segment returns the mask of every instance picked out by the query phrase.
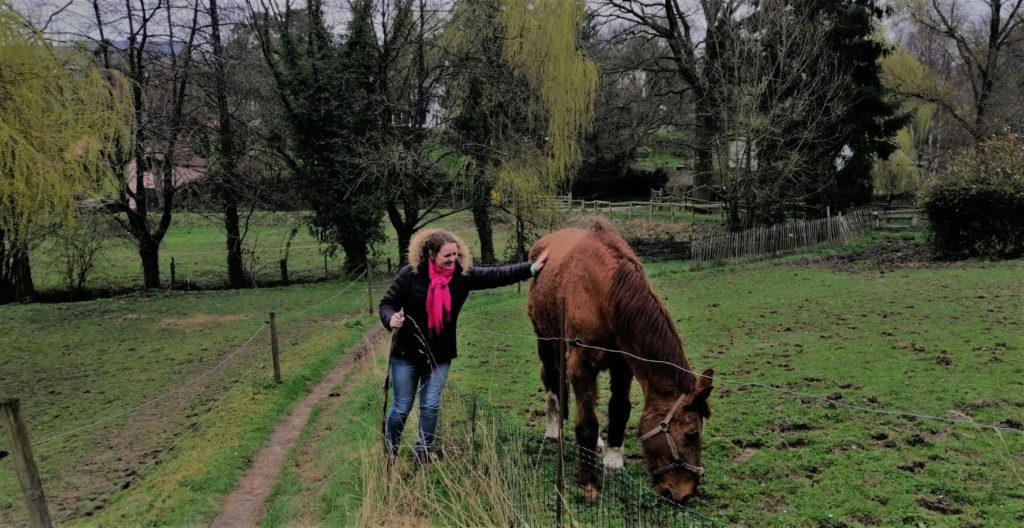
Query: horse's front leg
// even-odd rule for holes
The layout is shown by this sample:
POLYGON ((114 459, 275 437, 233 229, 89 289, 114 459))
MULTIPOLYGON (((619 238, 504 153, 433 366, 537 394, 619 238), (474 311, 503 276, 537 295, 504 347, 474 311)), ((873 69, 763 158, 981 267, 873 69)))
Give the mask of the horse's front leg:
POLYGON ((624 363, 614 364, 610 370, 611 381, 610 386, 610 394, 608 410, 608 446, 604 453, 604 467, 610 470, 617 470, 624 468, 624 461, 622 448, 624 441, 625 433, 631 410, 631 403, 629 397, 631 383, 633 375, 628 366, 624 363))
POLYGON ((597 498, 600 487, 600 482, 596 454, 599 426, 595 408, 597 397, 596 371, 577 362, 573 362, 569 367, 569 375, 576 401, 576 417, 575 432, 579 450, 580 466, 579 477, 584 496, 588 500, 593 500, 597 498))
POLYGON ((546 393, 546 422, 545 439, 558 439, 561 431, 561 423, 565 420, 567 413, 568 393, 565 387, 560 385, 564 384, 564 377, 560 375, 560 367, 559 363, 560 355, 565 354, 564 345, 558 342, 546 341, 538 341, 538 353, 542 363, 541 377, 546 393), (563 398, 560 406, 558 397, 561 390, 563 398))

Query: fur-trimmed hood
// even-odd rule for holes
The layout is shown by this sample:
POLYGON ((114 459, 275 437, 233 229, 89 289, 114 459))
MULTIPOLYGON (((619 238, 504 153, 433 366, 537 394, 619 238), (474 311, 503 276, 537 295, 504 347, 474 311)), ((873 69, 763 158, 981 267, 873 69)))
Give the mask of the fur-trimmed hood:
MULTIPOLYGON (((419 267, 421 259, 426 252, 425 243, 428 237, 437 232, 446 230, 436 229, 424 229, 417 232, 411 237, 408 249, 408 261, 414 273, 419 271, 419 267)), ((458 249, 457 265, 461 267, 463 275, 467 275, 472 266, 472 255, 468 246, 463 242, 461 238, 449 231, 449 233, 454 239, 458 249)))

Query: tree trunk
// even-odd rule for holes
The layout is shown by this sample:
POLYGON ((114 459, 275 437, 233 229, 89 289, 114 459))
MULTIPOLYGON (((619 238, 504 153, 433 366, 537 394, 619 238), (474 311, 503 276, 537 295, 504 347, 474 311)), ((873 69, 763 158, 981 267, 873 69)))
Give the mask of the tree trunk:
POLYGON ((490 210, 493 185, 485 179, 484 173, 480 170, 475 178, 472 208, 474 221, 480 241, 480 262, 484 264, 491 264, 496 263, 493 240, 493 228, 490 210))
POLYGON ((227 251, 227 261, 229 281, 232 288, 241 288, 246 286, 246 280, 242 258, 242 240, 240 234, 240 221, 237 207, 232 197, 226 201, 225 214, 226 241, 227 251))
POLYGON ((353 278, 364 272, 368 263, 368 250, 366 242, 362 240, 357 240, 347 237, 341 241, 341 245, 346 257, 345 262, 345 273, 353 278))
POLYGON ((142 264, 144 284, 144 288, 161 288, 161 282, 159 264, 159 243, 152 238, 148 236, 139 242, 139 253, 142 264))
POLYGON ((247 286, 242 257, 242 244, 239 226, 239 219, 235 187, 237 183, 237 155, 232 127, 232 117, 228 108, 227 91, 227 79, 225 65, 226 58, 221 39, 217 0, 209 0, 209 9, 211 28, 211 40, 214 54, 215 94, 218 114, 220 159, 220 191, 225 213, 225 221, 228 275, 231 288, 241 288, 247 286))
POLYGON ((415 231, 415 226, 419 219, 418 208, 408 203, 405 204, 405 218, 403 218, 397 204, 394 200, 389 200, 387 206, 388 216, 396 233, 399 258, 399 269, 408 263, 408 251, 411 238, 415 231))
POLYGON ((24 243, 10 243, 4 231, 0 230, 0 304, 5 304, 10 302, 24 300, 31 297, 35 292, 32 278, 29 253, 24 243))
POLYGON ((710 200, 715 197, 711 187, 714 183, 713 149, 717 132, 717 121, 713 115, 715 108, 708 108, 714 103, 706 99, 695 101, 695 109, 698 125, 694 131, 694 185, 696 189, 695 197, 704 200, 710 200))

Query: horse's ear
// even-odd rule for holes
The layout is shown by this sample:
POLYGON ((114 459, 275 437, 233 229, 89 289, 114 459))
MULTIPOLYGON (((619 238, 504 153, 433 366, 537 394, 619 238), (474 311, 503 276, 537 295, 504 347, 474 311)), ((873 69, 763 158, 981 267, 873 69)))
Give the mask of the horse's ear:
MULTIPOLYGON (((714 387, 713 386, 714 369, 708 368, 701 374, 698 380, 697 386, 697 390, 702 393, 706 392, 706 393, 710 394, 710 390, 714 387)), ((708 397, 705 394, 704 398, 708 397)))
POLYGON ((693 398, 689 406, 697 410, 700 414, 706 418, 710 417, 710 407, 708 403, 708 399, 713 388, 713 381, 714 369, 706 369, 698 379, 693 398))

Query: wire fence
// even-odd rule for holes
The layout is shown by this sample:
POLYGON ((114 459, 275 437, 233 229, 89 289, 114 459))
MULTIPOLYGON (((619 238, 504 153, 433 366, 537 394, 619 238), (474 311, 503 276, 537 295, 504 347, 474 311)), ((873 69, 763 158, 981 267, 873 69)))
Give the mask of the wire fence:
POLYGON ((702 528, 721 526, 715 521, 655 494, 648 483, 623 470, 604 472, 601 455, 586 450, 581 457, 578 445, 566 439, 563 445, 563 471, 560 479, 557 441, 547 440, 540 434, 521 427, 506 419, 500 410, 477 395, 465 392, 449 384, 446 389, 445 406, 438 429, 438 446, 443 456, 478 457, 484 449, 497 449, 497 459, 506 462, 500 475, 513 506, 516 526, 564 526, 702 528), (575 477, 582 463, 595 467, 601 476, 601 491, 596 499, 587 500, 575 477))
POLYGON ((817 220, 782 224, 757 228, 735 233, 706 236, 694 236, 692 243, 692 263, 695 268, 719 265, 730 262, 778 257, 790 253, 832 243, 846 243, 865 234, 873 228, 874 220, 870 214, 862 211, 856 211, 848 215, 840 215, 817 220))
MULTIPOLYGON (((93 429, 111 427, 118 420, 161 402, 167 403, 171 397, 184 398, 185 388, 202 392, 207 390, 206 384, 218 375, 222 378, 230 374, 225 385, 216 389, 220 394, 209 404, 202 404, 197 412, 205 416, 216 410, 244 382, 251 379, 257 369, 266 366, 267 361, 255 361, 250 352, 259 347, 252 346, 257 339, 271 324, 265 321, 239 346, 221 358, 211 367, 152 397, 123 410, 94 420, 86 424, 30 442, 32 447, 41 447, 65 439, 93 429)), ((357 277, 342 284, 338 291, 313 304, 285 313, 288 319, 299 318, 349 292, 365 278, 367 273, 365 268, 357 277)), ((176 448, 180 442, 202 427, 210 425, 208 421, 199 418, 185 430, 174 434, 170 443, 160 446, 156 452, 168 452, 176 448)), ((130 485, 130 481, 140 477, 146 467, 159 463, 162 457, 155 457, 132 469, 128 482, 111 483, 112 489, 123 489, 130 485)), ((82 514, 74 509, 66 509, 57 513, 55 520, 62 523, 82 514)), ((349 321, 362 315, 363 311, 359 310, 336 324, 343 327, 349 321)))

